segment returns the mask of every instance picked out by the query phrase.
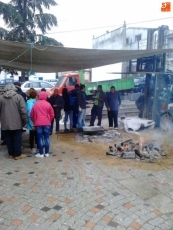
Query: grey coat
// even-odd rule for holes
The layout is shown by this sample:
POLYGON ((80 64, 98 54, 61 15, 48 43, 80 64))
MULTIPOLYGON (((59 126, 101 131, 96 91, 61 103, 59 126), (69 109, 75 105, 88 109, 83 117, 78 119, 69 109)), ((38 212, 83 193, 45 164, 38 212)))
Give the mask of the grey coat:
POLYGON ((27 115, 25 102, 23 98, 23 97, 13 90, 9 90, 4 93, 4 94, 0 96, 0 114, 1 130, 18 130, 23 128, 27 123, 27 115))

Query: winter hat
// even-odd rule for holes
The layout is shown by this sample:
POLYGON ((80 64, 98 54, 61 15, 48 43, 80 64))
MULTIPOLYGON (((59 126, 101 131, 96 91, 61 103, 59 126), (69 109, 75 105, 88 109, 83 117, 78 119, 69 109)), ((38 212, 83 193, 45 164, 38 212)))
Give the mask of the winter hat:
POLYGON ((16 86, 21 87, 21 83, 19 82, 14 82, 15 87, 16 86))

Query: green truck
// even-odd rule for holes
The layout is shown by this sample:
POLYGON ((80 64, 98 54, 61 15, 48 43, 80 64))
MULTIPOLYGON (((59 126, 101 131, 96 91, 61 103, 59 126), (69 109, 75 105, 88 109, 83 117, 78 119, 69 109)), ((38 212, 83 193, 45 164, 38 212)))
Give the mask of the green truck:
POLYGON ((86 94, 89 95, 87 96, 92 95, 90 91, 92 90, 96 90, 98 85, 102 85, 103 91, 105 92, 109 92, 111 86, 115 86, 116 90, 121 94, 133 92, 134 86, 134 80, 133 78, 119 79, 103 81, 91 82, 85 82, 83 71, 79 71, 79 73, 68 73, 61 76, 55 86, 49 91, 49 95, 53 95, 52 94, 55 88, 57 88, 59 92, 60 96, 62 93, 62 89, 65 87, 70 91, 74 89, 75 84, 85 84, 86 88, 86 94))

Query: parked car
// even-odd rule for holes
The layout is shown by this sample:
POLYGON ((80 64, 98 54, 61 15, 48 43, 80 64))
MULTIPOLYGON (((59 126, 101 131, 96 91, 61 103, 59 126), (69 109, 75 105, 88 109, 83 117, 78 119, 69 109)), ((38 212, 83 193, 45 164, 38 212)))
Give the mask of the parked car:
POLYGON ((26 81, 26 82, 22 84, 21 88, 23 92, 25 92, 31 88, 33 88, 39 92, 40 92, 42 88, 46 88, 44 89, 49 90, 53 88, 54 86, 54 85, 48 82, 44 81, 26 81))
POLYGON ((57 85, 58 79, 52 79, 46 80, 46 79, 44 80, 54 85, 55 87, 56 83, 57 85))
POLYGON ((145 76, 143 77, 135 78, 134 81, 135 88, 134 89, 134 93, 143 92, 145 85, 145 81, 146 77, 145 76))

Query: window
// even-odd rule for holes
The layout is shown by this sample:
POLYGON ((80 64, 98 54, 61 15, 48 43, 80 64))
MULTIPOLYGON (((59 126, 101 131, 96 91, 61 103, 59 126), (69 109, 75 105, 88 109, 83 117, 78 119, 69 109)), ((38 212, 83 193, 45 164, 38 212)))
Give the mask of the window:
POLYGON ((30 83, 28 83, 23 87, 26 88, 30 88, 30 83))
POLYGON ((53 88, 53 86, 48 83, 44 82, 39 83, 41 84, 41 88, 53 88))
POLYGON ((141 34, 135 36, 135 41, 140 41, 141 39, 141 34))
POLYGON ((30 88, 40 88, 40 83, 38 82, 34 82, 30 84, 30 88))
POLYGON ((65 78, 64 76, 61 76, 57 82, 55 86, 57 87, 61 86, 61 85, 63 82, 65 78))
POLYGON ((76 77, 69 77, 66 83, 66 87, 71 86, 75 86, 75 85, 77 81, 76 82, 76 77))

